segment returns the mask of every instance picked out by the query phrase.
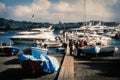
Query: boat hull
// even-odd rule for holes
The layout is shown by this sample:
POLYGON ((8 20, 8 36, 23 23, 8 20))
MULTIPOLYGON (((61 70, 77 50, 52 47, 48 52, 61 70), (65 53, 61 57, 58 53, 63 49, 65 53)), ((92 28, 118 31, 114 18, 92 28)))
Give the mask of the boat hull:
POLYGON ((36 73, 41 73, 42 75, 43 71, 43 70, 41 66, 40 67, 41 61, 37 61, 27 60, 23 60, 25 61, 20 61, 21 67, 26 70, 32 72, 33 74, 36 73))
POLYGON ((101 48, 99 53, 98 56, 113 56, 114 54, 115 53, 119 50, 116 50, 114 49, 118 47, 110 46, 107 47, 103 47, 101 48))
POLYGON ((0 47, 0 53, 3 53, 9 56, 18 54, 18 53, 20 49, 15 47, 9 46, 4 46, 0 47))
MULTIPOLYGON (((29 45, 33 45, 33 47, 35 43, 36 45, 35 41, 37 41, 35 40, 42 41, 40 40, 45 41, 45 39, 33 39, 29 38, 25 39, 27 38, 22 39, 18 38, 10 38, 14 43, 15 44, 20 44, 29 45)), ((48 41, 46 42, 45 42, 48 48, 49 47, 60 47, 61 45, 61 43, 60 42, 52 41, 48 41)))
MULTIPOLYGON (((22 38, 24 39, 18 38, 10 38, 14 43, 15 44, 20 44, 33 45, 34 43, 34 42, 36 39, 30 38, 22 38)), ((45 40, 43 39, 37 39, 38 40, 45 40)))
POLYGON ((100 52, 100 48, 96 46, 95 47, 91 46, 93 47, 85 47, 81 49, 83 54, 98 54, 100 52))
POLYGON ((48 51, 47 49, 41 48, 32 47, 24 49, 23 48, 23 53, 26 54, 32 55, 33 56, 37 58, 39 58, 41 54, 42 55, 47 55, 48 51))
POLYGON ((118 48, 117 47, 111 46, 106 46, 108 47, 104 46, 100 46, 100 47, 95 48, 97 47, 92 47, 79 49, 79 53, 81 51, 82 54, 90 55, 101 56, 113 56, 116 52, 117 54, 118 48))

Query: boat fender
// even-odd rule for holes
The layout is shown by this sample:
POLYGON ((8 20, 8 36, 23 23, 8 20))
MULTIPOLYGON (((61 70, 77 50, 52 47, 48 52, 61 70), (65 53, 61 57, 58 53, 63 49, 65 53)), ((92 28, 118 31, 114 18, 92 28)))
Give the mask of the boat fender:
POLYGON ((115 47, 114 50, 115 51, 117 52, 118 51, 118 47, 115 47))

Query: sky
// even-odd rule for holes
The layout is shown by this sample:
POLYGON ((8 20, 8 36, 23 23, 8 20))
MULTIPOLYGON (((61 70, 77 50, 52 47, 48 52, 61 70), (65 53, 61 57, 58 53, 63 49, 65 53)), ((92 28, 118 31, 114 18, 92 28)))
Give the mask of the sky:
POLYGON ((26 21, 39 22, 43 22, 58 23, 59 21, 64 22, 78 22, 94 20, 98 20, 111 22, 112 21, 120 22, 120 0, 0 0, 0 18, 11 19, 19 21, 26 21))

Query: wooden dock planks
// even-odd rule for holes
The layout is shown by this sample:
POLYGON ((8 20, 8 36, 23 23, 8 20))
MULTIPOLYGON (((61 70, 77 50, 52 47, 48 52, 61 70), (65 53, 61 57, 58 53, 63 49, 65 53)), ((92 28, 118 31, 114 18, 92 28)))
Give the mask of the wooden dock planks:
POLYGON ((69 55, 69 47, 67 47, 66 54, 63 61, 60 71, 58 76, 58 80, 74 80, 74 58, 73 57, 69 55))

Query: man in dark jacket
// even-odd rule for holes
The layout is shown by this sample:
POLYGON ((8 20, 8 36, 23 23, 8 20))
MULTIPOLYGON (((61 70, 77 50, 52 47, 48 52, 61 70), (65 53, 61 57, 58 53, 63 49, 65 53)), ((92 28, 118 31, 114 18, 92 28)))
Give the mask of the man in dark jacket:
POLYGON ((70 51, 70 55, 72 55, 72 50, 73 52, 72 46, 73 48, 73 43, 72 39, 69 39, 69 45, 70 51))

